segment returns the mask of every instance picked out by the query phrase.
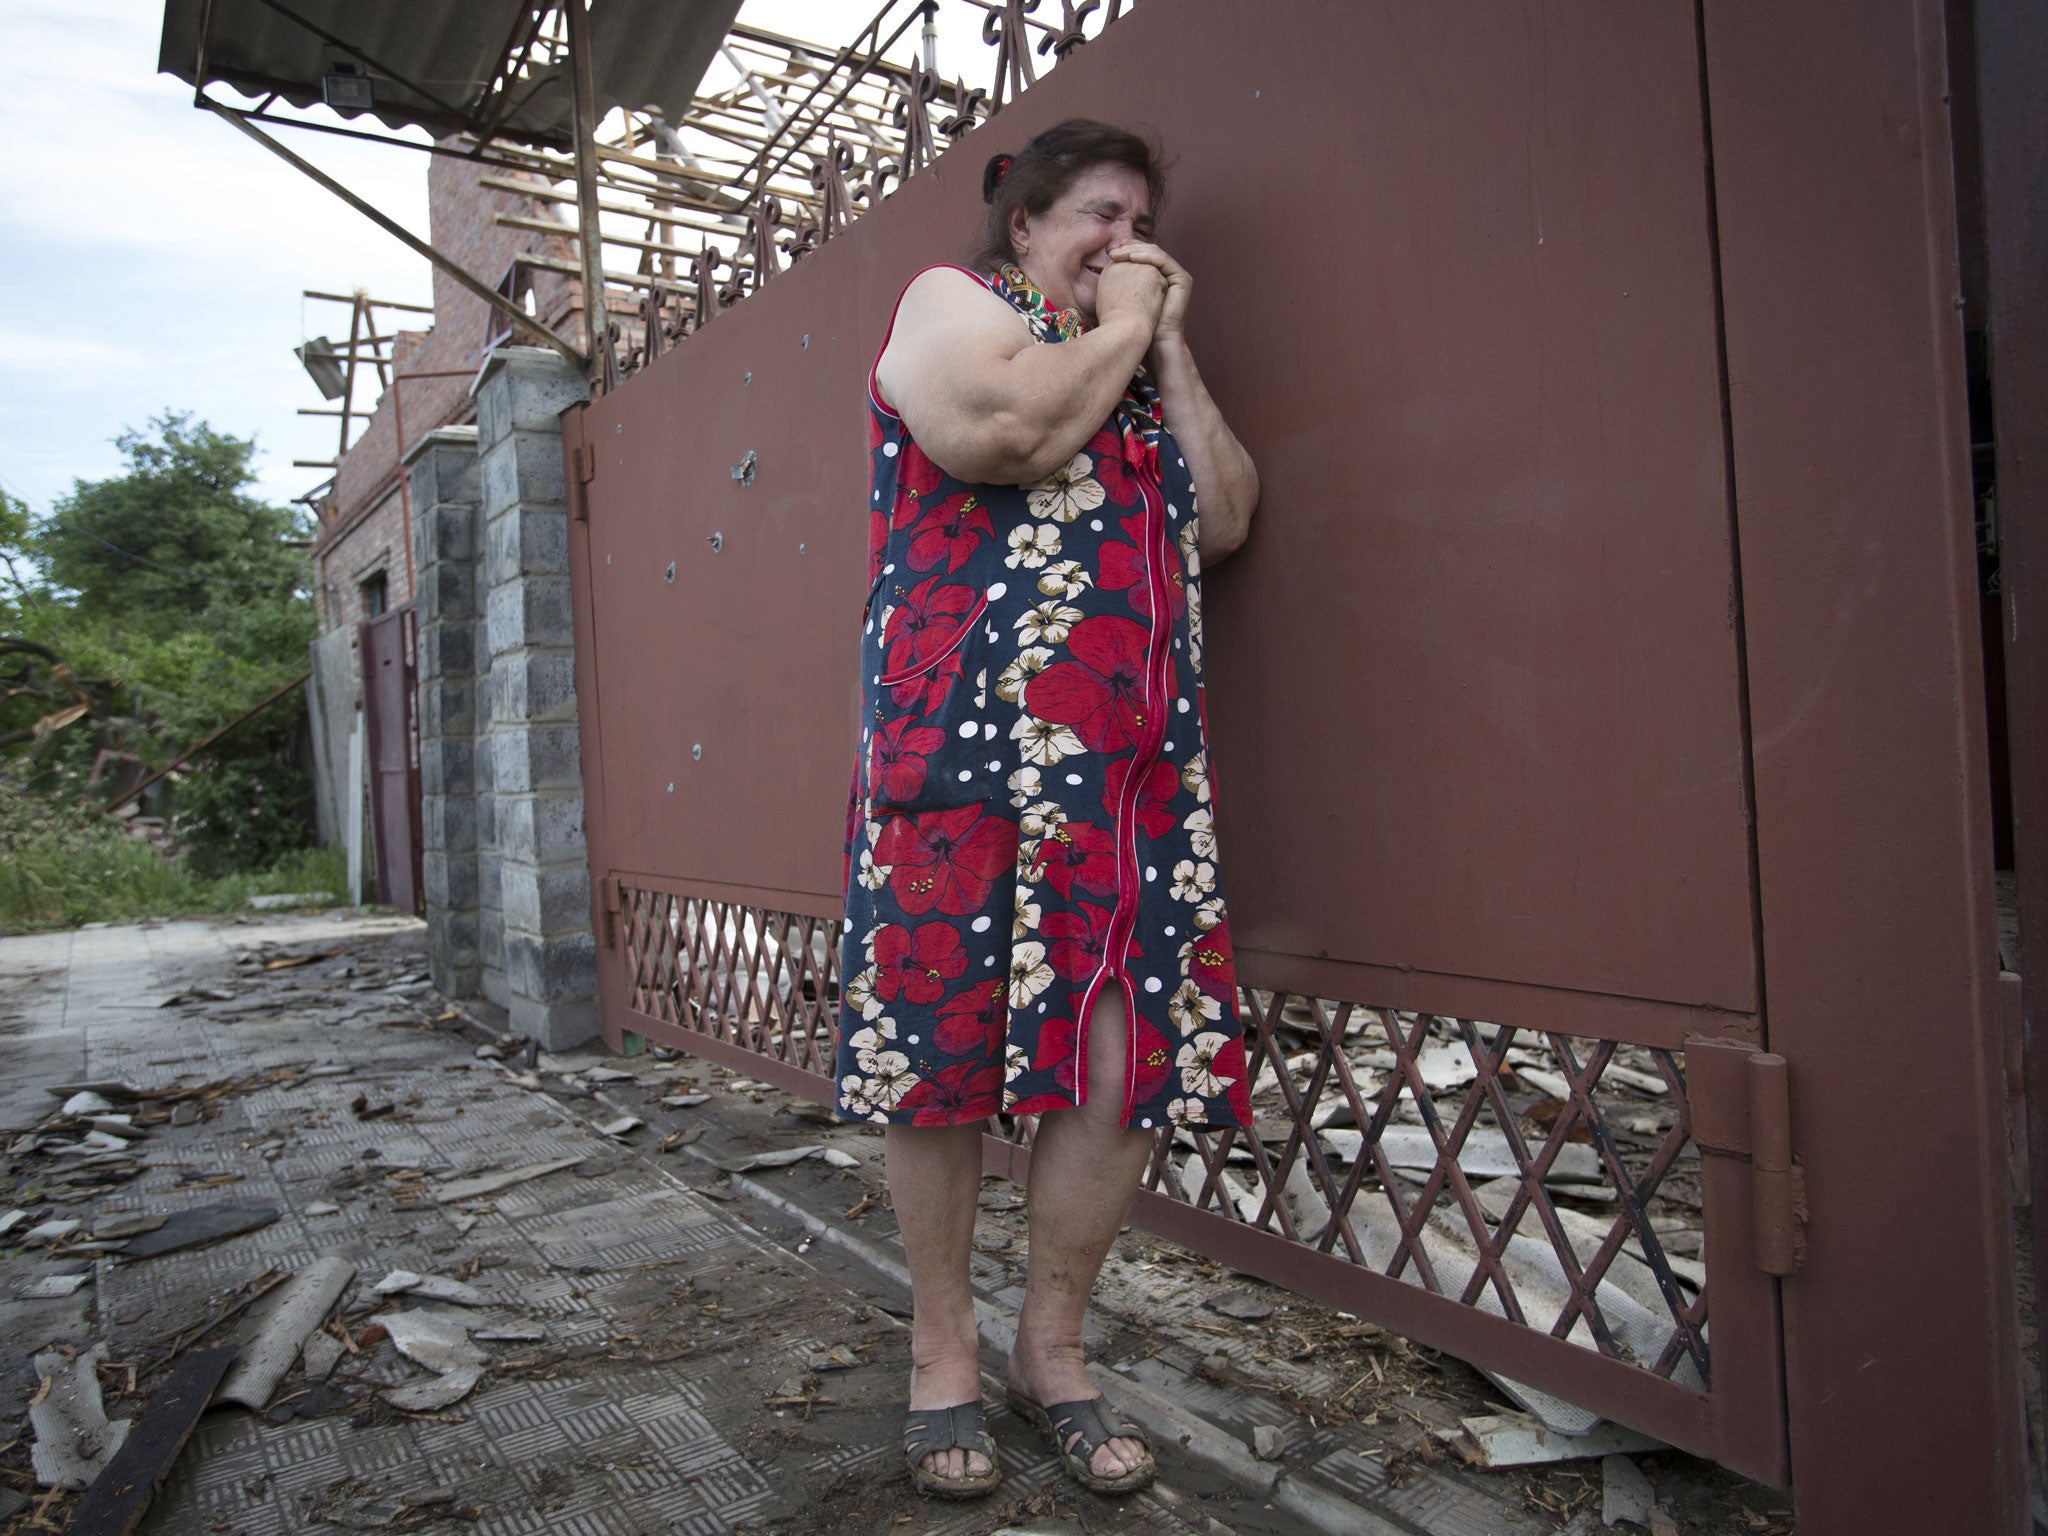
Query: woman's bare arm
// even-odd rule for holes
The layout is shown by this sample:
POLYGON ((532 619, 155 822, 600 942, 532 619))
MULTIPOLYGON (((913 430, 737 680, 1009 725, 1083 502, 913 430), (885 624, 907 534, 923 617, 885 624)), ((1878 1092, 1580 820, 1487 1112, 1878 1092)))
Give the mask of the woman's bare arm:
POLYGON ((1183 324, 1191 301, 1193 282, 1187 270, 1151 241, 1130 241, 1111 251, 1113 272, 1126 265, 1145 265, 1160 272, 1168 285, 1148 359, 1169 425, 1187 460, 1196 492, 1199 521, 1199 555, 1203 566, 1213 565, 1243 545, 1261 491, 1255 465, 1224 419, 1207 390, 1184 339, 1183 324))
POLYGON ((1176 336, 1162 340, 1149 359, 1167 420, 1185 457, 1195 486, 1199 519, 1199 556, 1206 569, 1243 545, 1261 491, 1254 461, 1229 428, 1207 390, 1185 341, 1176 336))
POLYGON ((920 275, 906 291, 888 344, 876 369, 881 399, 897 412, 919 447, 948 474, 969 482, 1028 485, 1043 479, 1066 463, 1108 419, 1151 343, 1165 284, 1153 269, 1137 267, 1150 281, 1125 281, 1126 263, 1105 273, 1098 300, 1102 322, 1076 340, 1038 346, 1020 315, 964 272, 941 268, 920 275))

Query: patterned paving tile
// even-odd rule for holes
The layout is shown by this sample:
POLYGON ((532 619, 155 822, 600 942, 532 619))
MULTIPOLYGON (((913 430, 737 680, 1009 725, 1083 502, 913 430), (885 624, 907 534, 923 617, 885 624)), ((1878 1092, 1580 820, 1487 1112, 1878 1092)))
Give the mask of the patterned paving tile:
MULTIPOLYGON (((337 1529, 322 1518, 381 1519, 405 1496, 444 1485, 480 1513, 458 1528, 504 1536, 730 1536, 745 1530, 809 1531, 805 1489, 849 1489, 851 1519, 906 1533, 981 1536, 985 1514, 929 1505, 905 1493, 893 1428, 898 1364, 827 1376, 824 1391, 841 1405, 811 1420, 764 1405, 774 1383, 801 1374, 860 1300, 746 1226, 745 1210, 691 1194, 636 1148, 605 1141, 584 1124, 592 1106, 524 1093, 469 1057, 467 1044, 438 1032, 372 1027, 408 1004, 309 982, 289 993, 231 966, 233 949, 261 941, 364 946, 362 926, 296 920, 238 926, 187 924, 94 934, 73 963, 78 1005, 133 996, 139 978, 168 992, 206 976, 280 1011, 97 1009, 86 1035, 86 1072, 156 1083, 212 1081, 288 1063, 343 1062, 350 1072, 221 1098, 215 1119, 160 1131, 148 1145, 157 1168, 97 1200, 96 1209, 170 1211, 233 1200, 277 1204, 283 1215, 262 1231, 143 1263, 100 1262, 94 1279, 100 1307, 121 1348, 140 1351, 203 1318, 261 1271, 336 1253, 358 1264, 358 1290, 343 1304, 367 1320, 365 1288, 392 1267, 464 1274, 494 1302, 469 1319, 538 1330, 539 1342, 485 1346, 495 1359, 540 1362, 486 1382, 444 1414, 390 1421, 373 1392, 421 1375, 383 1344, 347 1360, 336 1379, 358 1396, 362 1423, 345 1413, 278 1424, 233 1407, 204 1418, 142 1526, 145 1536, 257 1536, 337 1529), (475 1220, 402 1190, 404 1168, 446 1175, 570 1155, 588 1163, 481 1200, 475 1220), (346 1108, 353 1083, 401 1105, 393 1117, 360 1122, 346 1108), (205 1190, 176 1187, 180 1175, 239 1172, 242 1181, 205 1190), (334 1215, 304 1215, 315 1201, 339 1205, 334 1215)), ((1002 1461, 1019 1492, 1060 1487, 1062 1474, 1043 1447, 998 1409, 1002 1461)), ((1103 1530, 1184 1535, 1161 1511, 1134 1502, 1103 1530)))

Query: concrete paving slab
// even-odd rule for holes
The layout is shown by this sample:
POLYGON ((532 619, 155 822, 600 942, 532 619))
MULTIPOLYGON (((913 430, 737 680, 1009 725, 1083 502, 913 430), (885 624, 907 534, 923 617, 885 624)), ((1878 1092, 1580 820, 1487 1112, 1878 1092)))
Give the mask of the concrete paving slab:
POLYGON ((657 1157, 607 1140, 587 1122, 612 1116, 598 1100, 562 1101, 512 1085, 443 1019, 440 998, 359 987, 418 974, 424 929, 406 920, 266 915, 249 921, 166 923, 0 942, 0 980, 22 978, 0 1023, 0 1081, 22 1129, 53 1112, 47 1083, 126 1079, 146 1092, 129 1110, 148 1136, 117 1156, 132 1177, 82 1185, 64 1160, 41 1152, 10 1158, 0 1205, 80 1221, 176 1214, 226 1202, 275 1206, 279 1219, 256 1230, 140 1262, 114 1255, 0 1248, 0 1294, 63 1263, 86 1266, 92 1281, 70 1300, 0 1302, 0 1371, 17 1415, 34 1384, 25 1356, 56 1343, 105 1343, 108 1414, 132 1415, 182 1351, 238 1341, 261 1317, 236 1307, 278 1277, 331 1255, 358 1272, 336 1309, 342 1352, 323 1383, 295 1361, 262 1414, 218 1406, 196 1428, 140 1528, 145 1532, 274 1532, 447 1522, 483 1535, 893 1531, 978 1536, 1002 1525, 1068 1519, 1100 1533, 1278 1535, 1290 1522, 1168 1455, 1161 1493, 1110 1502, 1076 1489, 1024 1425, 991 1406, 1006 1482, 989 1502, 952 1508, 911 1492, 897 1450, 908 1334, 870 1286, 823 1268, 753 1222, 753 1207, 696 1193, 657 1157), (406 1414, 383 1394, 430 1379, 395 1349, 378 1317, 438 1303, 374 1295, 372 1283, 396 1268, 472 1283, 488 1302, 460 1314, 488 1365, 473 1392, 442 1410, 406 1414), (435 1193, 451 1181, 555 1157, 575 1165, 512 1187, 445 1203, 435 1193), (367 1085, 393 1109, 366 1121, 347 1108, 352 1085, 367 1085), (272 972, 251 961, 331 947, 342 955, 272 972), (809 1411, 765 1405, 793 1377, 819 1402, 809 1411), (340 1406, 315 1418, 294 1417, 294 1403, 331 1387, 340 1406), (813 1376, 810 1361, 837 1348, 858 1363, 813 1376), (174 993, 193 1001, 150 1010, 121 1004, 174 993))

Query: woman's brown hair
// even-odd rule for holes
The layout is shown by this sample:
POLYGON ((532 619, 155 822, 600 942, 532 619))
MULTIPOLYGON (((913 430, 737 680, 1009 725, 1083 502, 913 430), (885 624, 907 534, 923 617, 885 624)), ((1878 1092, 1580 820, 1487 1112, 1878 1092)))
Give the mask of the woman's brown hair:
POLYGON ((1102 164, 1122 165, 1138 172, 1145 177, 1151 213, 1156 217, 1166 194, 1165 167, 1160 149, 1145 135, 1096 120, 1072 117, 1040 133, 1014 154, 993 155, 984 169, 983 196, 989 207, 983 240, 968 263, 978 270, 992 272, 1017 258, 1010 232, 1012 212, 1020 207, 1031 217, 1042 216, 1086 169, 1102 164))

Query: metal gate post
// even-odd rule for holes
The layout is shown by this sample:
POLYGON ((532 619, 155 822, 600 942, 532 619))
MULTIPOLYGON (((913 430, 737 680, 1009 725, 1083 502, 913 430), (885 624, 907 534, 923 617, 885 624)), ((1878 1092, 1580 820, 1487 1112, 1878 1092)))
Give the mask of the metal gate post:
MULTIPOLYGON (((2014 853, 2021 932, 2021 1027, 2025 1041, 2036 1276, 2048 1271, 2048 1052, 2048 807, 2048 653, 2042 649, 2038 616, 2048 596, 2048 340, 2048 203, 2038 172, 2048 155, 2048 19, 2028 0, 1978 0, 1976 20, 1988 258, 1993 404, 2012 783, 2015 810, 2014 853)), ((2048 1457, 2048 1447, 2036 1446, 2037 1459, 2048 1457)))
POLYGON ((2026 1513, 1992 934, 1990 840, 1943 26, 1939 0, 1825 0, 1768 9, 1707 0, 1703 14, 1751 727, 1768 1049, 1790 1062, 1790 1120, 1813 1214, 1804 1266, 1781 1282, 1792 1469, 1800 1533, 2019 1532, 2026 1513))

